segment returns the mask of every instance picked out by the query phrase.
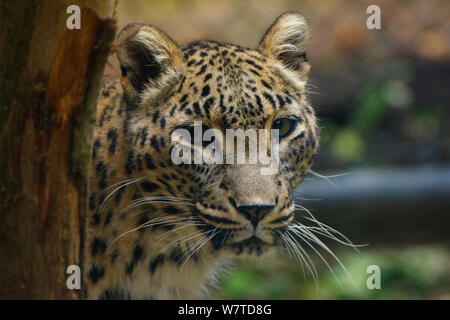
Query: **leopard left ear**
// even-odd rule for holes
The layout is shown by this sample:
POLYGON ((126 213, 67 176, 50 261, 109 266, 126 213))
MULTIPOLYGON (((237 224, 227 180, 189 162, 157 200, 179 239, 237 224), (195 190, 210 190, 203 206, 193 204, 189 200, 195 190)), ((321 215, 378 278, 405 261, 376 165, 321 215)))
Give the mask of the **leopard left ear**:
POLYGON ((153 26, 144 24, 129 24, 121 31, 117 37, 117 42, 121 44, 117 54, 120 63, 122 74, 122 82, 124 86, 126 99, 129 105, 135 107, 144 101, 147 95, 154 96, 161 96, 172 87, 178 80, 181 74, 182 57, 181 50, 174 41, 157 28, 153 26))
POLYGON ((309 31, 309 26, 305 18, 299 12, 286 12, 278 17, 265 33, 257 49, 270 59, 278 61, 289 71, 293 71, 302 79, 306 79, 308 75, 310 66, 307 62, 306 52, 305 49, 308 41, 309 31))

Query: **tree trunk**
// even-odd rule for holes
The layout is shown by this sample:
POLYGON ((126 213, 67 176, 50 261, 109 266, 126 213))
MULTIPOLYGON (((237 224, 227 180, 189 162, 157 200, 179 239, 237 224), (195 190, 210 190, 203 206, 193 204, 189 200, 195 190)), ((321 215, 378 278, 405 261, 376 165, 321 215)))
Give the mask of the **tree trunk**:
POLYGON ((97 95, 103 70, 115 31, 114 11, 116 1, 70 0, 18 0, 14 1, 1 1, 0 6, 0 268, 0 299, 63 299, 79 297, 80 290, 69 290, 66 286, 66 268, 70 265, 81 265, 82 230, 85 211, 87 174, 97 95), (69 30, 66 25, 67 7, 74 4, 81 8, 81 30, 69 30))

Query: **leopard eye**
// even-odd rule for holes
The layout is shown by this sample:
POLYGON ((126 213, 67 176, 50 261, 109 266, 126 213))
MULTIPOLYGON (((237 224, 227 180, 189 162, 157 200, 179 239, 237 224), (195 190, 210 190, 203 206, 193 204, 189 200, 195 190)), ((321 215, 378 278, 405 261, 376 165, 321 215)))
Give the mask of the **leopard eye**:
POLYGON ((279 131, 279 139, 285 138, 286 137, 290 135, 295 129, 297 125, 297 121, 291 119, 285 118, 281 118, 274 121, 271 129, 278 129, 279 131))

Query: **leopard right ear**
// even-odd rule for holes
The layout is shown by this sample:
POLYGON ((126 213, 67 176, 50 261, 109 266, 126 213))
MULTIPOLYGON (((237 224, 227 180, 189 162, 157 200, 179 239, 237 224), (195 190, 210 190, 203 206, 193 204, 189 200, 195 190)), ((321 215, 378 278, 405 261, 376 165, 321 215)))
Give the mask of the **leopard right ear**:
POLYGON ((181 50, 174 41, 154 26, 142 24, 128 24, 119 34, 116 41, 119 47, 117 54, 120 64, 122 76, 122 82, 124 86, 126 99, 130 106, 137 106, 145 100, 146 91, 151 90, 167 90, 179 77, 182 67, 182 55, 181 50))
POLYGON ((278 17, 266 32, 261 40, 258 48, 265 56, 278 62, 287 70, 293 73, 294 76, 302 80, 306 80, 309 72, 309 65, 306 56, 306 45, 308 41, 309 31, 309 27, 307 21, 304 16, 297 12, 286 12, 278 17))

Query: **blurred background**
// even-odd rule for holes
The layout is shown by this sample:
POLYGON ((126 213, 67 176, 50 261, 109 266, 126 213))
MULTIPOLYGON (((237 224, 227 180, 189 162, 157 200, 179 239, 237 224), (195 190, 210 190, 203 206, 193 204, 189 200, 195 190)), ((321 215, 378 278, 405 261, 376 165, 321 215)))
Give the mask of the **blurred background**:
MULTIPOLYGON (((446 0, 423 1, 279 0, 216 1, 212 0, 135 0, 119 2, 117 13, 119 29, 131 22, 144 22, 158 26, 182 46, 199 39, 211 39, 229 42, 249 47, 256 47, 263 33, 278 15, 287 10, 298 10, 308 18, 311 26, 311 38, 307 53, 312 67, 310 77, 310 97, 320 119, 321 149, 315 161, 314 171, 296 191, 296 202, 308 209, 321 221, 340 231, 356 244, 369 244, 357 252, 351 248, 331 242, 326 242, 345 266, 353 282, 333 257, 321 250, 331 269, 311 250, 307 250, 317 269, 317 281, 306 268, 304 273, 298 261, 286 255, 262 261, 247 261, 232 269, 214 292, 214 298, 237 299, 419 299, 450 299, 450 15, 450 2, 446 0), (366 25, 366 9, 372 3, 381 7, 381 30, 367 30, 366 25), (366 285, 368 265, 378 265, 381 271, 381 289, 369 290, 366 285)), ((299 220, 307 213, 299 210, 299 220)), ((105 73, 113 73, 108 67, 105 73)))

